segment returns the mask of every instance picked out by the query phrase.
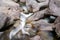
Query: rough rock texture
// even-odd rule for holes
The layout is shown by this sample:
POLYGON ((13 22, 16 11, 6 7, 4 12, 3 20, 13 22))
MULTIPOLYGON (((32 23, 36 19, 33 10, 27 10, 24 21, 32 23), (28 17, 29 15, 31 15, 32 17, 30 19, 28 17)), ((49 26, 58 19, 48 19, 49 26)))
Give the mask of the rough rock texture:
MULTIPOLYGON (((21 12, 23 12, 23 13, 28 15, 29 13, 34 13, 31 16, 26 19, 26 23, 24 27, 24 30, 27 31, 30 35, 25 34, 23 36, 22 31, 20 29, 19 32, 12 38, 12 40, 54 40, 54 36, 56 36, 56 35, 59 37, 60 37, 60 0, 0 0, 0 29, 2 29, 3 28, 4 29, 4 28, 7 30, 3 30, 3 32, 0 32, 0 40, 10 40, 9 35, 11 31, 18 27, 19 25, 22 25, 20 24, 21 20, 20 20, 21 12), (6 28, 11 27, 12 28, 6 29, 6 28), (12 26, 9 25, 13 24, 12 26), (5 26, 7 27, 5 28, 5 26), (56 29, 54 30, 54 28, 56 29), (56 32, 54 33, 54 32, 56 32), (57 33, 55 34, 55 33, 57 33)), ((60 40, 60 39, 57 39, 57 40, 60 40)), ((23 19, 23 18, 22 19, 23 19)), ((21 26, 20 27, 21 27, 21 26)), ((15 31, 16 31, 16 30, 15 31)), ((56 38, 56 37, 55 38, 56 38)))
POLYGON ((27 0, 26 3, 27 6, 29 7, 31 5, 33 9, 33 12, 38 11, 41 7, 49 5, 48 4, 49 0, 44 0, 44 2, 39 3, 35 0, 27 0))
POLYGON ((55 25, 56 29, 57 30, 55 30, 59 38, 60 36, 60 23, 59 23, 55 25))
POLYGON ((55 15, 60 16, 60 9, 59 4, 59 0, 50 0, 50 2, 49 6, 50 10, 52 13, 51 14, 55 15), (58 4, 58 5, 57 6, 57 4, 58 4))
POLYGON ((31 40, 41 40, 41 39, 39 35, 34 36, 36 37, 31 38, 31 40))
POLYGON ((57 18, 54 23, 56 28, 56 30, 55 30, 59 38, 60 36, 60 17, 57 17, 57 18))
POLYGON ((49 9, 43 9, 45 10, 35 12, 32 16, 28 18, 28 22, 30 20, 34 21, 39 19, 43 17, 46 12, 47 14, 47 10, 49 9))
POLYGON ((7 15, 1 12, 0 13, 0 30, 4 24, 5 20, 6 22, 7 15))

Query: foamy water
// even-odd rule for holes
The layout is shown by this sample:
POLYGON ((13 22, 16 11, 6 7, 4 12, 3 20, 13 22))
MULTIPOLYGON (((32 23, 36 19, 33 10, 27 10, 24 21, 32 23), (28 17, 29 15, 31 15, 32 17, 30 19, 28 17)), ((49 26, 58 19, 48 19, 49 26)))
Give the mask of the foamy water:
POLYGON ((22 12, 21 11, 20 21, 21 19, 20 24, 17 28, 16 28, 11 31, 9 35, 9 38, 12 39, 12 37, 16 35, 16 33, 18 33, 21 29, 22 33, 23 34, 28 34, 29 36, 29 33, 24 30, 25 22, 26 24, 26 19, 34 13, 25 14, 22 12))

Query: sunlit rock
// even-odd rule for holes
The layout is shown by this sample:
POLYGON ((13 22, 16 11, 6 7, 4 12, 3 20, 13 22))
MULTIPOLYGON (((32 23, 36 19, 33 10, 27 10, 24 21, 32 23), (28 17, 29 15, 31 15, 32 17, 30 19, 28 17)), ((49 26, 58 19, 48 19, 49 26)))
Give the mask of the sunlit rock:
POLYGON ((35 1, 37 0, 26 0, 26 4, 29 10, 30 4, 32 6, 33 10, 33 12, 39 11, 39 9, 43 6, 48 5, 49 0, 47 0, 43 2, 39 3, 35 1))

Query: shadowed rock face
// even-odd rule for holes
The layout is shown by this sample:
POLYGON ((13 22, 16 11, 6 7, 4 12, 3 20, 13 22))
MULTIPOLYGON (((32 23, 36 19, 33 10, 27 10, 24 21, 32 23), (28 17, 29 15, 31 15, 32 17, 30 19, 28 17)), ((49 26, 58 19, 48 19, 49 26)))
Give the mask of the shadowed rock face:
POLYGON ((4 13, 0 12, 0 29, 1 29, 7 17, 4 13))
POLYGON ((58 36, 60 37, 60 23, 59 23, 55 25, 56 29, 57 30, 55 30, 58 36))
POLYGON ((60 23, 60 17, 57 17, 57 18, 54 23, 56 23, 54 24, 60 23))
POLYGON ((6 13, 0 12, 0 32, 5 31, 10 28, 13 24, 10 24, 10 18, 5 14, 6 13))
POLYGON ((5 1, 5 0, 2 0, 0 1, 0 31, 6 31, 8 29, 13 26, 14 23, 15 23, 15 20, 16 18, 18 19, 19 18, 19 14, 18 11, 16 11, 18 6, 20 6, 18 4, 10 0, 10 1, 9 0, 5 1), (10 5, 12 3, 13 5, 10 5), (10 2, 10 3, 9 3, 10 2), (15 6, 14 6, 15 5, 15 6))
POLYGON ((55 31, 59 38, 60 36, 60 17, 57 17, 57 18, 54 23, 55 23, 55 27, 56 27, 55 31))
MULTIPOLYGON (((14 12, 11 12, 11 15, 10 12, 8 15, 7 13, 8 9, 5 14, 4 10, 3 9, 0 13, 0 31, 4 31, 8 29, 12 26, 13 26, 13 25, 16 21, 15 22, 16 17, 18 19, 16 15, 18 14, 14 14, 14 12)), ((3 7, 2 6, 2 8, 3 8, 3 7)), ((17 12, 16 11, 16 13, 17 13, 17 12)), ((19 17, 20 16, 18 16, 18 17, 19 17)))

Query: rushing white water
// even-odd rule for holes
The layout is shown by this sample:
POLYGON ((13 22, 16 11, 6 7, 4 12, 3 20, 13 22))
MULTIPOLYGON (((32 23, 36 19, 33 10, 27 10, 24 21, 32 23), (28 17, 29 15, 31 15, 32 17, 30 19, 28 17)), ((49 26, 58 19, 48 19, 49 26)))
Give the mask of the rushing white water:
POLYGON ((21 29, 22 33, 23 34, 28 34, 29 36, 29 33, 24 30, 25 22, 26 24, 26 19, 34 13, 25 14, 22 12, 21 11, 20 21, 21 19, 20 24, 17 28, 16 28, 11 31, 9 35, 9 38, 12 39, 12 37, 16 35, 16 33, 18 33, 21 29))

